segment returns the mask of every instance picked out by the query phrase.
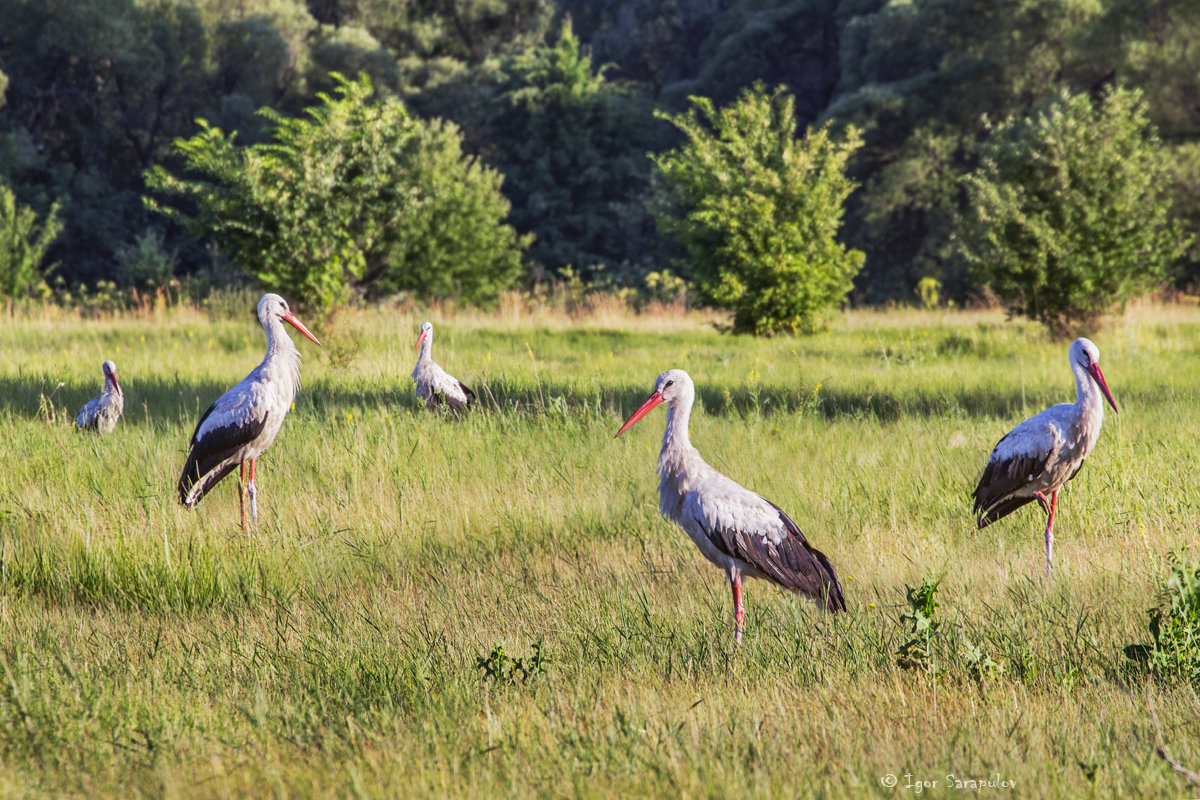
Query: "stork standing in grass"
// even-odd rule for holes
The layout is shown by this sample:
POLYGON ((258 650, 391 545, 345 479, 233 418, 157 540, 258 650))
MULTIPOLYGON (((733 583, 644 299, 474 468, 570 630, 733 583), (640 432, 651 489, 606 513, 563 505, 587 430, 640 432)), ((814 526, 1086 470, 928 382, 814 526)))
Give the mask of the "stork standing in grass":
POLYGON ((245 498, 249 495, 252 519, 257 522, 255 474, 256 460, 272 443, 293 403, 299 387, 300 354, 282 324, 287 322, 316 344, 321 343, 292 313, 283 297, 269 293, 262 297, 257 306, 257 314, 267 336, 267 350, 263 361, 249 375, 210 406, 201 417, 190 440, 190 449, 178 486, 180 501, 190 509, 235 467, 239 467, 239 498, 241 526, 245 531, 245 498), (247 462, 249 466, 249 480, 245 480, 247 462))
POLYGON ((421 326, 419 337, 413 349, 420 349, 418 360, 412 374, 416 387, 416 394, 424 403, 428 410, 434 410, 440 405, 445 405, 455 412, 468 408, 476 399, 475 393, 460 381, 450 375, 432 359, 431 353, 433 333, 432 322, 425 321, 421 326))
POLYGON ((834 569, 826 556, 811 546, 793 521, 776 505, 734 482, 707 464, 690 441, 689 420, 695 394, 693 382, 685 371, 674 368, 658 377, 654 392, 625 422, 615 435, 621 435, 660 403, 668 402, 667 425, 658 462, 660 505, 661 513, 681 526, 708 560, 725 571, 731 584, 735 614, 735 642, 740 644, 745 611, 742 596, 742 577, 761 578, 814 600, 821 608, 833 612, 845 610, 844 597, 834 569))
POLYGON ((1078 473, 1097 441, 1103 421, 1105 399, 1119 413, 1099 365, 1099 352, 1095 344, 1087 338, 1078 338, 1069 347, 1069 360, 1077 385, 1077 402, 1055 405, 1018 425, 996 445, 974 493, 974 513, 980 529, 1034 500, 1038 501, 1048 516, 1045 532, 1046 572, 1051 570, 1053 546, 1053 527, 1057 495, 1061 487, 1078 473))
POLYGON ((102 363, 102 370, 105 382, 103 391, 99 396, 89 401, 79 412, 75 419, 76 424, 80 429, 97 431, 106 434, 113 431, 123 410, 123 392, 117 380, 117 368, 113 361, 107 360, 102 363))

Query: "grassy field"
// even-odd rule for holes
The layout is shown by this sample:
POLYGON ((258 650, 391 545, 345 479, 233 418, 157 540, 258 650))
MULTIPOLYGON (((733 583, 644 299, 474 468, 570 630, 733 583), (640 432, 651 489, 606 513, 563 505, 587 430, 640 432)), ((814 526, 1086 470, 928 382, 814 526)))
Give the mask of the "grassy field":
POLYGON ((763 341, 719 335, 699 316, 435 313, 434 357, 477 389, 485 408, 456 422, 419 411, 409 376, 420 315, 396 309, 357 312, 315 329, 326 349, 302 340, 304 388, 275 445, 260 462, 260 525, 247 536, 238 530, 236 483, 229 479, 190 513, 178 506, 175 485, 197 414, 261 360, 264 336, 250 312, 217 322, 194 310, 90 322, 50 313, 0 324, 0 796, 210 797, 613 796, 733 797, 944 797, 1198 797, 1200 791, 1155 754, 1159 734, 1172 759, 1200 770, 1200 697, 1185 683, 1149 680, 1121 652, 1147 639, 1147 610, 1157 605, 1170 551, 1200 554, 1200 311, 1156 306, 1137 309, 1096 337, 1121 416, 1109 414, 1095 454, 1060 498, 1054 576, 1043 576, 1042 515, 1032 506, 979 533, 971 523, 969 494, 995 441, 1023 417, 1075 395, 1064 346, 994 312, 852 312, 821 336, 763 341), (748 583, 745 644, 735 652, 728 584, 658 512, 654 466, 666 416, 659 410, 617 441, 614 430, 672 366, 690 371, 703 406, 692 418, 693 441, 715 466, 781 505, 837 567, 850 610, 836 619, 763 582, 748 583), (75 433, 70 418, 100 387, 100 361, 117 361, 127 410, 113 436, 75 433), (937 628, 924 668, 901 669, 896 654, 911 637, 906 589, 939 578, 937 628), (947 785, 949 777, 1011 782, 979 791, 947 785))

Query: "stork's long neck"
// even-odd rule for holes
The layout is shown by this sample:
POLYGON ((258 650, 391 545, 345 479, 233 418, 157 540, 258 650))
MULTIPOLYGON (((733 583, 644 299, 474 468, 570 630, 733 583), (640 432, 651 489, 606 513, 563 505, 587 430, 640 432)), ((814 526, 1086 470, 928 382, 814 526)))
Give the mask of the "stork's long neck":
POLYGON ((123 392, 121 389, 114 376, 106 375, 105 376, 105 385, 103 393, 107 395, 112 395, 123 396, 123 392))
POLYGON ((1087 370, 1079 364, 1072 364, 1072 369, 1075 375, 1077 386, 1077 399, 1075 404, 1077 411, 1077 420, 1089 442, 1088 451, 1094 444, 1103 421, 1105 400, 1100 388, 1087 370))
POLYGON ((281 319, 273 316, 263 323, 268 342, 265 357, 259 368, 269 379, 281 382, 294 398, 300 384, 300 361, 301 355, 286 330, 281 319))
POLYGON ((658 472, 660 476, 660 493, 672 493, 681 495, 689 490, 689 483, 699 478, 699 473, 707 467, 696 448, 690 442, 689 426, 694 397, 694 390, 684 392, 668 405, 666 429, 658 463, 658 472))
POLYGON ((432 360, 431 350, 432 348, 432 333, 423 338, 421 342, 418 361, 428 361, 432 360))

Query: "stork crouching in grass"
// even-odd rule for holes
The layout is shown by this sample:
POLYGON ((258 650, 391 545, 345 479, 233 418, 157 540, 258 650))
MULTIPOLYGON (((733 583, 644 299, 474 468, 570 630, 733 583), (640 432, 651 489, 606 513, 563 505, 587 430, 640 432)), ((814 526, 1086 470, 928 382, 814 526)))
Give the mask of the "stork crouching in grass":
POLYGON ((973 494, 977 526, 981 529, 1034 500, 1038 501, 1048 516, 1045 532, 1046 572, 1051 570, 1053 547, 1053 527, 1057 495, 1061 487, 1077 474, 1096 443, 1102 426, 1105 400, 1119 413, 1099 365, 1099 350, 1090 339, 1078 338, 1069 347, 1069 361, 1076 380, 1077 398, 1075 403, 1058 404, 1021 423, 997 443, 973 494))
POLYGON ((91 400, 80 410, 75 419, 75 423, 80 429, 97 431, 105 435, 113 431, 123 410, 123 392, 117 380, 117 369, 114 361, 106 360, 101 364, 105 382, 103 391, 99 396, 91 400))
POLYGON ((412 374, 416 387, 416 394, 424 403, 428 410, 434 410, 440 405, 445 405, 455 412, 466 409, 477 399, 475 393, 463 383, 450 375, 432 359, 431 353, 433 333, 432 322, 425 321, 421 326, 419 337, 413 349, 420 349, 418 360, 412 374))
POLYGON ((689 419, 696 391, 687 372, 675 368, 658 377, 654 392, 625 422, 615 435, 623 434, 658 404, 668 402, 667 426, 658 462, 661 513, 681 526, 707 559, 725 572, 731 584, 735 614, 735 642, 740 645, 745 611, 742 596, 742 577, 756 577, 804 595, 831 613, 846 610, 845 601, 835 571, 827 557, 809 544, 794 522, 776 505, 734 482, 706 463, 689 439, 689 419))
POLYGON ((268 293, 261 298, 257 307, 258 316, 267 336, 267 350, 263 361, 249 375, 210 406, 201 417, 190 440, 190 449, 178 486, 180 502, 190 509, 235 467, 239 467, 239 497, 241 526, 245 531, 245 497, 249 495, 252 519, 257 522, 255 471, 256 460, 273 442, 293 402, 299 386, 300 354, 283 326, 286 321, 317 345, 321 343, 290 311, 287 302, 278 295, 268 293), (249 480, 245 475, 247 461, 249 465, 249 480))

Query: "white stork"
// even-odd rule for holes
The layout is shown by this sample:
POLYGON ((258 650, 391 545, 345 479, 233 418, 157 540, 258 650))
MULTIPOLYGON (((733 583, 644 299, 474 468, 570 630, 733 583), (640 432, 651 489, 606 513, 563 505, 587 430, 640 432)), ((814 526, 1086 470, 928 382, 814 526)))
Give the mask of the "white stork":
POLYGON ((300 354, 283 326, 286 321, 319 346, 319 341, 290 311, 287 302, 278 295, 269 292, 261 298, 257 306, 258 317, 266 332, 268 343, 265 358, 250 374, 211 405, 201 417, 190 440, 190 449, 178 486, 180 502, 190 509, 236 466, 240 466, 239 495, 241 526, 245 530, 245 494, 249 495, 252 519, 257 522, 255 475, 256 460, 272 443, 292 405, 299 386, 300 354), (246 462, 249 462, 249 481, 245 480, 246 462))
POLYGON ((1069 348, 1069 360, 1077 384, 1077 399, 1075 403, 1058 404, 1021 423, 998 442, 973 494, 977 525, 980 529, 1034 500, 1038 501, 1048 516, 1045 533, 1046 569, 1050 573, 1053 547, 1053 527, 1057 495, 1060 488, 1077 474, 1098 439, 1103 421, 1105 399, 1119 413, 1099 365, 1098 347, 1087 338, 1077 338, 1069 348))
POLYGON ((741 486, 706 463, 689 439, 689 419, 695 395, 694 384, 686 372, 675 368, 658 377, 654 392, 625 422, 615 435, 625 432, 661 402, 669 403, 666 428, 657 468, 660 478, 660 513, 680 525, 707 559, 724 571, 730 580, 735 610, 735 642, 740 645, 745 611, 742 598, 742 576, 760 578, 804 595, 829 612, 845 610, 845 600, 835 572, 827 557, 809 544, 794 522, 776 505, 741 486))
POLYGON ((433 333, 432 322, 426 321, 421 325, 419 337, 413 350, 420 349, 418 360, 412 374, 418 398, 423 400, 427 409, 432 410, 443 404, 456 411, 468 408, 476 398, 475 393, 460 381, 450 375, 432 359, 431 353, 433 333))
POLYGON ((97 431, 105 434, 113 431, 123 410, 123 392, 117 380, 117 369, 114 361, 106 360, 101 364, 105 382, 103 391, 99 396, 91 400, 80 410, 75 419, 75 423, 80 429, 97 431))

